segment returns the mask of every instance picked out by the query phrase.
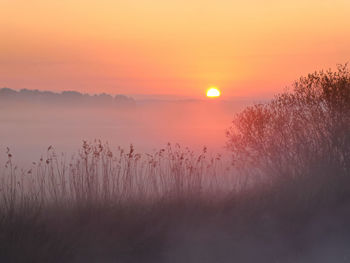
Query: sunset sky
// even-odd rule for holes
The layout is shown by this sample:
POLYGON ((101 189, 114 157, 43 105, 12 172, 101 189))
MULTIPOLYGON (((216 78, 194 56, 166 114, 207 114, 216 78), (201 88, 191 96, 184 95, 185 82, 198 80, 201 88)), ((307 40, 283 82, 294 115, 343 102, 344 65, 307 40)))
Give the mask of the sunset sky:
POLYGON ((58 91, 65 90, 75 90, 86 93, 139 94, 154 95, 159 94, 194 97, 204 96, 207 88, 212 85, 220 87, 223 97, 269 95, 280 91, 298 77, 318 69, 333 67, 338 63, 344 63, 350 60, 350 0, 247 0, 243 1, 225 0, 46 0, 0 0, 0 87, 37 89, 58 91))

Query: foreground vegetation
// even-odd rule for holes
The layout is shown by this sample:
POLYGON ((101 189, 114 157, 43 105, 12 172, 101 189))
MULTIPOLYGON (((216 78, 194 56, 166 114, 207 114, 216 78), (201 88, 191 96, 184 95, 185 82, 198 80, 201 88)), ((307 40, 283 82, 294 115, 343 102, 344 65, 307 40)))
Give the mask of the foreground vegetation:
POLYGON ((84 142, 79 154, 68 160, 63 156, 58 156, 50 146, 46 156, 24 171, 14 166, 11 150, 7 150, 8 160, 1 174, 0 208, 0 262, 350 262, 350 173, 350 75, 346 66, 339 66, 337 71, 316 72, 298 80, 291 91, 278 95, 269 103, 250 107, 235 116, 232 126, 227 133, 228 140, 227 147, 232 158, 228 161, 220 156, 211 156, 204 148, 202 153, 196 154, 177 145, 170 145, 151 155, 136 153, 132 146, 126 152, 121 149, 112 150, 109 146, 98 141, 92 143, 84 142))

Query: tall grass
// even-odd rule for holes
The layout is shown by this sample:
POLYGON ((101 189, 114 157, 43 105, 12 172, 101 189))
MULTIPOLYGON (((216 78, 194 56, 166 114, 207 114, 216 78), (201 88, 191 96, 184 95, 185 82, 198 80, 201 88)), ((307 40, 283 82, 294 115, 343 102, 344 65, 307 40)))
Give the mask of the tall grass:
POLYGON ((136 153, 132 144, 127 152, 118 147, 113 151, 108 144, 97 141, 90 143, 84 141, 79 153, 67 160, 66 155, 57 155, 52 146, 48 148, 46 155, 37 162, 33 162, 29 169, 18 169, 13 163, 13 157, 8 148, 7 152, 8 158, 1 175, 0 190, 1 199, 0 204, 1 210, 8 214, 14 213, 16 209, 35 206, 40 207, 55 204, 60 206, 91 205, 101 203, 111 205, 132 201, 150 202, 157 200, 176 198, 185 198, 205 196, 214 196, 218 197, 221 193, 233 191, 239 187, 238 175, 230 165, 228 161, 223 160, 221 155, 210 156, 205 147, 201 153, 196 154, 187 148, 183 149, 177 144, 173 146, 168 144, 165 148, 151 154, 144 154, 136 153))
POLYGON ((328 259, 337 260, 350 255, 344 244, 349 241, 350 230, 346 221, 350 218, 347 207, 350 202, 349 177, 335 177, 331 174, 324 178, 316 175, 291 178, 279 177, 272 180, 253 179, 239 169, 235 169, 220 156, 210 156, 205 149, 197 155, 189 150, 170 145, 152 154, 138 154, 132 146, 126 151, 119 149, 112 151, 108 145, 96 140, 92 143, 85 142, 77 155, 70 158, 56 154, 53 148, 49 147, 45 157, 32 164, 31 168, 24 170, 16 168, 9 150, 6 166, 1 176, 0 237, 0 261, 5 262, 164 262, 225 262, 310 262, 328 262, 319 257, 330 246, 339 246, 335 251, 327 252, 328 259))

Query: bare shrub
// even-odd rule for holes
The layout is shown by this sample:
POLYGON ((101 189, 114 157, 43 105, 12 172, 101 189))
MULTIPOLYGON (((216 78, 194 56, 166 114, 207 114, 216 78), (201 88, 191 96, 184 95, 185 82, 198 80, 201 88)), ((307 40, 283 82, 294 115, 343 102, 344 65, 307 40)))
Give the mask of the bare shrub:
POLYGON ((350 169, 350 74, 346 65, 339 66, 337 71, 320 71, 301 78, 294 83, 292 91, 277 95, 271 102, 248 107, 242 112, 236 115, 230 128, 227 132, 228 141, 227 146, 232 152, 236 166, 257 178, 262 177, 288 177, 292 178, 310 175, 332 175, 336 176, 349 175, 350 169))

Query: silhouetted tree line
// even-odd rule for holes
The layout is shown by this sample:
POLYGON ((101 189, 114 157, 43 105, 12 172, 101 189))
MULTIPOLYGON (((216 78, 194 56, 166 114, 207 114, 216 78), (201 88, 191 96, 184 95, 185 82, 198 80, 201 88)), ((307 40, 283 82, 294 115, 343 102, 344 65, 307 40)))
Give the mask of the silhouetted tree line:
POLYGON ((130 97, 124 95, 120 95, 112 96, 108 94, 104 93, 94 95, 84 94, 74 91, 64 91, 60 93, 57 93, 49 91, 42 91, 36 90, 22 89, 18 91, 8 88, 2 88, 0 91, 0 101, 17 101, 51 103, 72 103, 91 104, 114 105, 116 104, 121 105, 127 105, 134 104, 134 99, 130 97))
POLYGON ((228 142, 227 146, 233 152, 234 164, 241 169, 248 171, 254 179, 260 176, 279 176, 290 177, 314 175, 328 175, 341 176, 350 175, 350 75, 347 65, 339 65, 336 71, 319 71, 301 78, 293 84, 290 90, 278 95, 269 103, 251 106, 235 116, 231 127, 227 132, 228 142))

